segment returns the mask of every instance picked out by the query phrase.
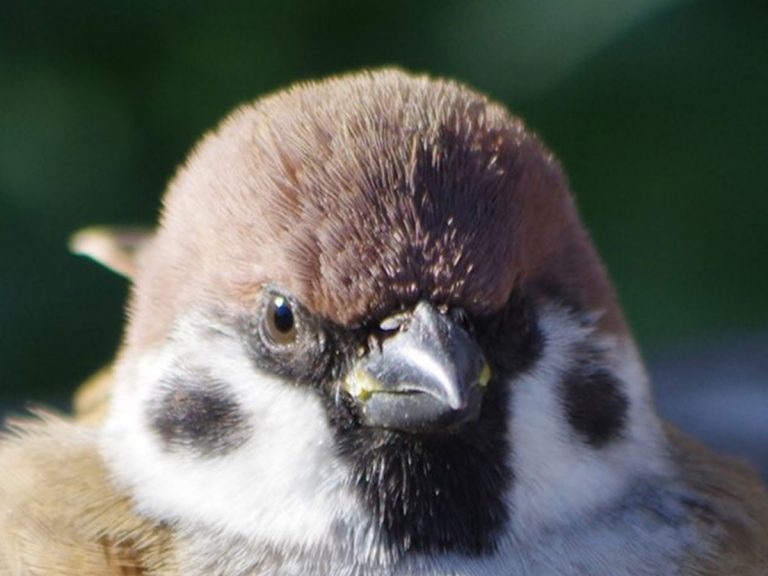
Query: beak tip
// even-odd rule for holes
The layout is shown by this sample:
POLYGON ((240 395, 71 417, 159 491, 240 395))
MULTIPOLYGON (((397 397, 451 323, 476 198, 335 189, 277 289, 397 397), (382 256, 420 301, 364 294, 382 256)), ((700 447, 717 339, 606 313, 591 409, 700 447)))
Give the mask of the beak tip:
POLYGON ((480 346, 469 334, 431 306, 420 304, 416 309, 407 329, 396 334, 385 340, 380 348, 372 350, 365 357, 360 359, 343 384, 344 389, 351 395, 362 410, 362 424, 366 426, 396 429, 409 432, 437 432, 450 429, 479 417, 484 393, 491 376, 491 370, 480 346))

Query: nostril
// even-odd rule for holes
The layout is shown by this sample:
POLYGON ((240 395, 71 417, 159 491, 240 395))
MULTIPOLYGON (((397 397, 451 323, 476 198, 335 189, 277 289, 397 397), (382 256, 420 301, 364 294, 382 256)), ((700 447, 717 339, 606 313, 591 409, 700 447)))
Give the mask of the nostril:
POLYGON ((473 326, 468 313, 462 308, 456 307, 449 310, 448 314, 450 318, 455 324, 471 334, 473 333, 473 326))

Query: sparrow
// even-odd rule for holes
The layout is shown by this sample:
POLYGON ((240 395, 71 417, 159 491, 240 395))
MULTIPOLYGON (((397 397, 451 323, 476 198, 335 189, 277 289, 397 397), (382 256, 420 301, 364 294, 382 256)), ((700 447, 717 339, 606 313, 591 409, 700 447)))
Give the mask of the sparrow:
POLYGON ((5 574, 470 576, 513 575, 755 575, 768 573, 768 494, 750 467, 711 452, 659 419, 644 366, 601 261, 580 219, 561 166, 541 142, 502 106, 457 83, 386 68, 303 83, 239 108, 199 143, 168 186, 158 229, 136 245, 122 239, 84 250, 132 278, 126 335, 113 369, 97 379, 106 410, 86 409, 86 418, 40 412, 35 419, 16 419, 0 445, 0 566, 5 574))

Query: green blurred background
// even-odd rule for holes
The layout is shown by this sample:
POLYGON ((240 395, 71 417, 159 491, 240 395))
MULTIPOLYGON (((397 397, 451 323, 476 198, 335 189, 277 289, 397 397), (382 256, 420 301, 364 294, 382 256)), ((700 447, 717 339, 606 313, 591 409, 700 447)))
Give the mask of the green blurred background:
MULTIPOLYGON (((364 67, 391 64, 459 79, 507 104, 554 149, 567 170, 586 221, 611 272, 641 346, 651 357, 674 363, 678 350, 694 345, 690 364, 726 349, 717 343, 751 342, 756 363, 765 357, 762 338, 768 331, 768 192, 768 4, 764 2, 649 0, 428 1, 398 0, 365 4, 349 0, 289 2, 174 2, 159 0, 60 1, 2 0, 0 14, 0 406, 15 408, 30 400, 62 404, 78 382, 109 360, 119 343, 127 285, 123 280, 66 253, 67 237, 76 229, 96 223, 151 223, 166 182, 197 138, 237 104, 296 81, 364 67)), ((768 393, 757 397, 768 414, 768 393)))

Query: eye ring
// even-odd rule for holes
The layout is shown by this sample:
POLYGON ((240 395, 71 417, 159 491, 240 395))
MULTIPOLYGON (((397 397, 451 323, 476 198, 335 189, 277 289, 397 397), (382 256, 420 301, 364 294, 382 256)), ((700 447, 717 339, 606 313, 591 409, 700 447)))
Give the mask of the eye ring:
POLYGON ((281 295, 274 295, 270 299, 266 309, 263 321, 264 333, 269 340, 274 344, 284 346, 292 344, 296 341, 297 335, 296 317, 290 302, 287 298, 281 295))

